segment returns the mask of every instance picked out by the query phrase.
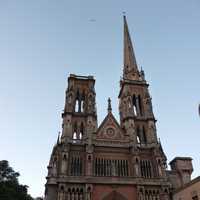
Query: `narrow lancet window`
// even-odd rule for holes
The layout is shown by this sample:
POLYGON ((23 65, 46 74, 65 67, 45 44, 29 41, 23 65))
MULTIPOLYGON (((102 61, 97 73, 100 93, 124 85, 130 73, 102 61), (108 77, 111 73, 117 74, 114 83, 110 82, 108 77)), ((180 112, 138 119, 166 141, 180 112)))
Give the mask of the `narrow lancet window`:
POLYGON ((141 96, 139 94, 138 99, 138 101, 140 113, 140 115, 143 115, 142 106, 141 96))
POLYGON ((137 110, 136 97, 137 96, 133 95, 133 111, 135 116, 137 116, 137 110))
POLYGON ((79 103, 78 99, 76 99, 75 106, 75 112, 79 112, 79 103))

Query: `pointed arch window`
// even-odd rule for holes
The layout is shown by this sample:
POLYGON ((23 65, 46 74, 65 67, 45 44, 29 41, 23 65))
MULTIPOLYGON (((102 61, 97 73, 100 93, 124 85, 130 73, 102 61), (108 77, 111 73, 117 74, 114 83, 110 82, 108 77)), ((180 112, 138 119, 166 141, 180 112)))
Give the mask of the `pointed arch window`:
POLYGON ((80 100, 76 99, 75 104, 75 112, 79 112, 79 101, 80 100))
POLYGON ((133 103, 133 111, 135 116, 137 116, 137 108, 136 97, 137 96, 133 95, 133 101, 132 99, 133 103))
POLYGON ((137 130, 137 143, 140 144, 141 144, 140 130, 140 127, 138 125, 137 130))
POLYGON ((80 112, 84 112, 84 108, 85 100, 85 96, 84 91, 81 98, 80 107, 80 112))
POLYGON ((74 144, 76 141, 78 136, 77 129, 77 124, 75 122, 74 127, 72 137, 74 144))
POLYGON ((77 138, 77 133, 75 131, 73 134, 73 140, 76 140, 77 138))
POLYGON ((147 143, 147 140, 146 133, 144 125, 142 130, 143 134, 143 139, 144 143, 147 143))
POLYGON ((139 107, 140 115, 143 115, 142 104, 141 97, 142 96, 138 95, 138 101, 139 107))
POLYGON ((140 144, 141 144, 141 142, 139 136, 137 134, 137 143, 140 144))
POLYGON ((84 100, 81 100, 80 112, 83 112, 84 110, 84 100))
POLYGON ((80 128, 79 139, 82 140, 84 133, 84 126, 82 121, 80 128))
POLYGON ((80 94, 78 89, 77 91, 75 103, 75 112, 80 112, 80 102, 81 104, 80 99, 80 94))

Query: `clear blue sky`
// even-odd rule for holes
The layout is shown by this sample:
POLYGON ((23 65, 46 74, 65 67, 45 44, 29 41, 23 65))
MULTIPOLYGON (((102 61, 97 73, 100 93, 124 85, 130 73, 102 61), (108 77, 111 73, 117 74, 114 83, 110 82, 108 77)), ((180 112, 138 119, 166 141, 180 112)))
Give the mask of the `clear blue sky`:
POLYGON ((64 104, 64 96, 67 85, 67 77, 70 73, 74 73, 86 75, 91 74, 96 77, 98 120, 99 124, 106 115, 107 101, 108 96, 112 98, 113 112, 118 119, 118 104, 119 80, 122 73, 123 51, 123 27, 122 12, 126 11, 131 35, 134 45, 138 64, 145 70, 146 78, 150 84, 150 91, 152 96, 155 115, 158 120, 157 125, 158 133, 169 161, 176 156, 190 156, 194 158, 193 162, 195 171, 193 177, 199 175, 200 157, 200 119, 197 112, 200 99, 200 0, 170 0, 166 1, 154 0, 149 1, 143 0, 138 1, 134 0, 61 0, 57 1, 41 0, 1 0, 0 5, 0 136, 0 159, 7 159, 14 168, 21 173, 20 181, 30 186, 29 192, 34 196, 43 195, 44 191, 45 177, 47 173, 46 167, 48 163, 52 148, 57 138, 57 134, 61 129, 61 115, 64 104), (95 18, 95 22, 90 21, 95 18))

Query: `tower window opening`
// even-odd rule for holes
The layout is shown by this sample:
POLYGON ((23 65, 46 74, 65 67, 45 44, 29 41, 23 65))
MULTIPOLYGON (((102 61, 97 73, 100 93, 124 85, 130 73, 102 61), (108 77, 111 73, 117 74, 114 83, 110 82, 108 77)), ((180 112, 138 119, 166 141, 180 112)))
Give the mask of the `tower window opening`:
POLYGON ((143 125, 143 137, 144 143, 147 143, 146 133, 145 128, 143 125))
POLYGON ((75 131, 73 134, 73 139, 76 140, 77 138, 77 133, 75 131))
POLYGON ((134 104, 133 109, 134 115, 137 116, 137 112, 136 107, 134 104))
POLYGON ((138 98, 138 102, 139 106, 140 114, 143 115, 142 106, 141 96, 139 94, 138 98))
POLYGON ((84 106, 85 100, 85 96, 84 91, 82 95, 81 95, 80 108, 80 112, 84 112, 84 106))
POLYGON ((128 98, 128 108, 131 108, 132 107, 131 102, 131 98, 128 98))
POLYGON ((74 144, 78 138, 77 128, 77 124, 75 122, 74 127, 74 129, 72 137, 74 144))
POLYGON ((79 139, 82 140, 84 132, 84 126, 82 122, 81 124, 79 136, 79 139))
POLYGON ((137 143, 140 144, 141 144, 140 133, 140 129, 141 128, 137 127, 137 143))
POLYGON ((138 112, 137 114, 137 106, 136 101, 136 97, 137 96, 133 95, 133 111, 135 116, 137 116, 138 112))
POLYGON ((78 99, 76 99, 75 104, 75 112, 79 112, 79 103, 78 99))
POLYGON ((84 100, 81 100, 80 112, 84 112, 84 100))
POLYGON ((139 136, 137 136, 137 143, 140 144, 141 142, 139 136))

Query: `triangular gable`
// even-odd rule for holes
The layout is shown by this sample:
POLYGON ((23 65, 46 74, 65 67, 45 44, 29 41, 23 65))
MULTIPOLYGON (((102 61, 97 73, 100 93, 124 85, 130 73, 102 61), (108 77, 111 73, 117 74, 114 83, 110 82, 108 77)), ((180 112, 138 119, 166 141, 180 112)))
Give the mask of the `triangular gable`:
POLYGON ((124 140, 124 135, 122 129, 121 130, 120 126, 117 121, 114 117, 112 113, 108 113, 108 114, 101 124, 97 131, 96 138, 96 139, 111 140, 115 140, 119 141, 120 140, 124 140))

